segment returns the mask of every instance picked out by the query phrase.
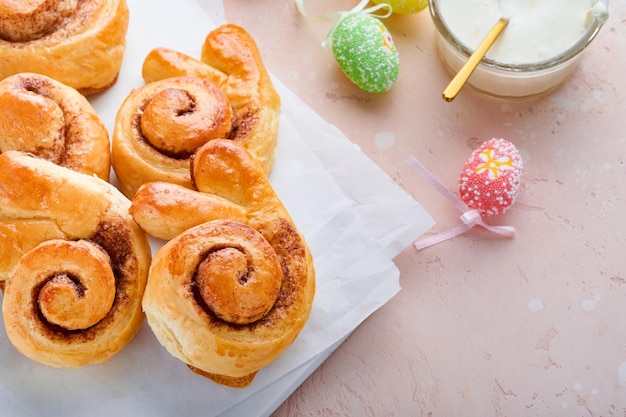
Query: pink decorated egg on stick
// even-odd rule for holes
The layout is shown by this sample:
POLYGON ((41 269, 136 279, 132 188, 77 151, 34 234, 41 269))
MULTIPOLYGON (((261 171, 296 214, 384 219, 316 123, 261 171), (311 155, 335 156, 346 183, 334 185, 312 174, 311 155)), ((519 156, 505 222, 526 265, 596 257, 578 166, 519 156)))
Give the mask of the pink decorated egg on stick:
POLYGON ((478 210, 484 216, 498 215, 506 212, 514 203, 519 191, 523 165, 519 150, 510 142, 501 138, 494 138, 485 142, 474 151, 463 167, 459 180, 459 192, 461 200, 470 208, 478 210))

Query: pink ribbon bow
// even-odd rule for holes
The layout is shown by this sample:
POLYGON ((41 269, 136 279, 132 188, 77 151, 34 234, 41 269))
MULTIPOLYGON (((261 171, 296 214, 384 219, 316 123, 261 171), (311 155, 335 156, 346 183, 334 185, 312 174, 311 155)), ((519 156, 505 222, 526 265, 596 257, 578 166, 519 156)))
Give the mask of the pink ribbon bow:
POLYGON ((451 229, 419 240, 414 243, 415 247, 420 250, 460 235, 466 232, 477 225, 481 226, 491 232, 504 237, 514 237, 515 233, 514 227, 508 226, 492 226, 485 223, 482 218, 478 210, 469 208, 464 202, 457 197, 442 184, 436 178, 431 172, 414 157, 410 156, 407 161, 427 182, 437 190, 456 208, 462 213, 460 217, 463 223, 451 229))

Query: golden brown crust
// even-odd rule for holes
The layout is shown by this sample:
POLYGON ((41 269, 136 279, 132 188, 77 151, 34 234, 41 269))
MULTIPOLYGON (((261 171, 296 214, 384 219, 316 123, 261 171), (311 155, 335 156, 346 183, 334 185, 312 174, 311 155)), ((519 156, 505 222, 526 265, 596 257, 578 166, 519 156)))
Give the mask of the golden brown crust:
POLYGON ((249 216, 246 209, 227 200, 216 196, 198 192, 178 185, 162 182, 152 182, 142 186, 133 198, 130 213, 137 222, 149 234, 160 239, 169 240, 201 222, 219 219, 230 219, 246 223, 249 216))
POLYGON ((82 174, 19 151, 7 151, 0 156, 0 230, 8 239, 0 239, 0 253, 11 253, 11 261, 1 265, 0 279, 7 277, 2 308, 6 330, 10 340, 21 353, 37 362, 56 367, 76 367, 108 360, 131 340, 144 320, 141 304, 152 253, 146 236, 128 213, 130 202, 110 184, 96 177, 82 174), (99 301, 99 305, 94 307, 91 300, 99 301))
POLYGON ((110 144, 108 130, 87 99, 74 89, 46 76, 33 73, 20 73, 0 80, 0 153, 10 150, 19 150, 32 153, 57 164, 88 175, 96 175, 108 182, 110 170, 110 144))
POLYGON ((220 26, 208 34, 203 44, 200 60, 162 47, 154 50, 145 58, 142 72, 145 82, 152 82, 173 76, 190 75, 209 79, 221 87, 230 101, 233 108, 235 129, 231 138, 245 147, 262 166, 266 174, 270 173, 275 160, 275 150, 277 142, 280 110, 280 98, 273 85, 255 41, 243 28, 233 24, 226 24, 220 26))
MULTIPOLYGON (((170 353, 190 366, 194 372, 210 377, 219 383, 231 386, 240 386, 250 383, 256 372, 271 363, 293 342, 308 319, 315 290, 315 271, 309 249, 269 182, 261 166, 243 147, 230 140, 212 140, 197 151, 192 160, 192 176, 198 191, 186 189, 184 193, 201 195, 203 199, 218 198, 246 211, 244 217, 236 209, 237 219, 218 218, 209 211, 192 210, 199 215, 194 220, 196 225, 171 239, 155 254, 143 302, 148 322, 159 340, 170 353), (257 278, 270 285, 250 291, 257 278), (218 287, 229 289, 225 293, 215 290, 214 279, 222 283, 218 287), (263 313, 267 307, 257 305, 259 300, 264 303, 271 299, 271 308, 263 313), (275 295, 274 280, 279 278, 280 288, 275 295), (236 301, 232 294, 239 294, 236 301)), ((157 199, 169 190, 178 194, 176 186, 162 183, 155 187, 147 184, 132 202, 131 212, 148 210, 142 205, 159 205, 158 211, 164 217, 135 218, 142 228, 149 230, 157 226, 152 223, 174 223, 175 209, 186 204, 182 198, 157 199)), ((219 215, 229 214, 218 205, 219 215)), ((188 219, 186 225, 194 223, 188 219)))
POLYGON ((78 5, 78 0, 37 0, 7 1, 5 0, 0 3, 0 15, 2 18, 0 21, 0 36, 5 39, 16 42, 25 42, 34 39, 39 39, 62 25, 64 20, 72 17, 76 12, 78 5))
POLYGON ((193 76, 207 79, 217 84, 221 88, 226 84, 228 75, 200 61, 181 52, 162 47, 157 47, 150 51, 144 60, 142 68, 142 76, 146 83, 156 82, 166 78, 181 76, 193 76))
POLYGON ((217 383, 234 388, 244 388, 250 385, 253 381, 257 373, 257 372, 252 373, 248 375, 241 377, 230 377, 222 375, 214 374, 203 371, 188 364, 188 368, 193 372, 203 377, 211 379, 217 383))
POLYGON ((121 66, 126 45, 125 39, 128 26, 129 11, 125 0, 32 0, 19 2, 8 0, 0 0, 0 79, 22 72, 35 72, 44 74, 76 89, 83 94, 92 94, 109 88, 116 80, 121 66))
POLYGON ((125 195, 131 198, 142 184, 154 181, 166 181, 190 188, 189 158, 195 150, 211 139, 230 137, 232 129, 232 110, 228 99, 222 92, 217 85, 208 80, 195 77, 173 77, 145 85, 130 92, 118 111, 116 118, 112 141, 112 164, 120 184, 120 188, 125 195))

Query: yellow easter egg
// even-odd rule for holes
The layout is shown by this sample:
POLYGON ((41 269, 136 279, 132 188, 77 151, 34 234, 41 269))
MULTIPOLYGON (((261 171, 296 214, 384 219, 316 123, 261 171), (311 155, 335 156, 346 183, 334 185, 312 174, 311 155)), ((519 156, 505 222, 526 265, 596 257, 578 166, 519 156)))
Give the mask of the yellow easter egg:
POLYGON ((428 0, 373 0, 374 3, 381 4, 385 3, 391 5, 393 13, 403 14, 407 14, 416 13, 421 11, 428 7, 428 0))

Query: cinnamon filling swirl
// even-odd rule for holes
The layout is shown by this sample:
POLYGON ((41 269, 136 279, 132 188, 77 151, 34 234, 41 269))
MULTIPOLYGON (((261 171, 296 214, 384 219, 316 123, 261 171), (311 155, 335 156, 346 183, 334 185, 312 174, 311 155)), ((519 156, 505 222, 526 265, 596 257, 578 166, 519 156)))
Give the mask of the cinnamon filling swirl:
POLYGON ((166 48, 155 48, 146 56, 142 69, 142 76, 147 83, 154 82, 177 76, 193 76, 204 79, 210 80, 218 85, 229 99, 233 110, 233 129, 229 138, 246 148, 262 166, 266 174, 270 174, 274 161, 278 134, 279 116, 281 103, 254 39, 241 27, 231 24, 224 24, 208 33, 202 45, 200 59, 166 48))
POLYGON ((13 75, 26 72, 35 72, 52 78, 76 89, 82 94, 87 95, 102 91, 110 87, 116 82, 125 52, 129 13, 126 0, 0 0, 0 54, 2 61, 0 68, 0 79, 13 75))
POLYGON ((0 38, 13 42, 25 42, 38 39, 55 31, 76 13, 78 6, 78 0, 22 0, 18 1, 6 0, 0 0, 0 38))
POLYGON ((3 79, 0 83, 0 153, 12 150, 17 150, 31 153, 57 164, 85 174, 94 174, 108 181, 110 169, 110 145, 108 132, 102 121, 88 101, 74 89, 43 75, 32 73, 22 73, 3 79))
POLYGON ((160 81, 147 84, 130 92, 118 111, 113 135, 112 164, 120 183, 120 188, 128 198, 132 198, 142 184, 154 181, 165 181, 191 188, 191 182, 189 170, 189 159, 196 149, 216 138, 229 138, 233 129, 233 114, 229 99, 214 82, 196 77, 173 77, 160 81))
POLYGON ((236 324, 250 324, 262 318, 273 308, 281 286, 282 273, 278 259, 271 246, 254 230, 240 223, 225 221, 221 223, 213 223, 212 229, 205 231, 204 236, 216 234, 240 234, 244 237, 235 244, 217 245, 209 249, 199 262, 192 280, 192 288, 197 302, 226 322, 236 324))
POLYGON ((48 324, 69 331, 73 331, 86 329, 100 322, 110 311, 115 298, 115 280, 108 255, 102 249, 87 241, 78 241, 52 240, 42 244, 22 258, 17 273, 20 279, 30 272, 34 281, 30 284, 34 299, 31 304, 40 314, 43 321, 48 324), (50 275, 38 273, 37 269, 28 271, 28 268, 36 268, 39 266, 50 275), (61 264, 58 270, 50 270, 48 265, 61 264))
POLYGON ((225 385, 239 387, 248 385, 259 370, 272 362, 292 343, 308 319, 315 290, 315 271, 309 249, 272 187, 261 166, 244 147, 231 140, 215 139, 202 146, 191 159, 191 173, 196 190, 181 191, 179 186, 163 183, 151 183, 143 187, 131 204, 131 213, 144 230, 166 233, 162 237, 175 235, 155 254, 142 304, 149 324, 159 340, 171 354, 187 364, 192 371, 225 385), (181 221, 177 206, 198 206, 198 201, 212 201, 205 206, 214 208, 185 210, 181 221), (162 222, 173 226, 163 230, 162 222))
POLYGON ((78 367, 108 360, 125 346, 138 330, 144 318, 141 304, 151 258, 150 247, 146 236, 128 214, 130 203, 114 186, 98 178, 78 173, 21 151, 8 151, 0 154, 0 202, 0 245, 1 263, 0 278, 6 277, 2 307, 5 328, 9 339, 19 352, 37 362, 56 367, 78 367))
POLYGON ((228 138, 232 128, 231 113, 227 98, 222 93, 213 83, 201 83, 198 89, 193 83, 185 89, 173 88, 165 88, 152 97, 146 103, 138 115, 139 122, 134 125, 140 127, 140 136, 161 153, 175 159, 188 159, 195 150, 213 138, 228 138))

